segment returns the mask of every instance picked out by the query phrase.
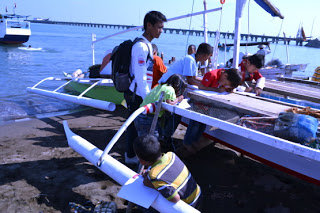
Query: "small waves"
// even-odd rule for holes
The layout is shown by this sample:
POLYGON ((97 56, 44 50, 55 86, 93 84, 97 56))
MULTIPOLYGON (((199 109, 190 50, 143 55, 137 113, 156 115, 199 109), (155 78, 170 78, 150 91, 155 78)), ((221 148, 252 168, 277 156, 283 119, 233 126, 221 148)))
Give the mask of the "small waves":
POLYGON ((4 124, 11 121, 24 119, 37 118, 41 118, 53 116, 70 113, 70 111, 77 111, 86 109, 89 107, 84 107, 79 105, 58 100, 52 98, 48 98, 28 93, 23 95, 10 95, 5 98, 2 98, 0 102, 0 124, 4 124))

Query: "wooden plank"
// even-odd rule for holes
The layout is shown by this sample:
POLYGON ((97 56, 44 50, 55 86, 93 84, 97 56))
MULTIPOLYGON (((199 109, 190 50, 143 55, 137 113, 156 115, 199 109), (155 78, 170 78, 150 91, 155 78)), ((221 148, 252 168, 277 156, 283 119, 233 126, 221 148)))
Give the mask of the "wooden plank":
POLYGON ((286 96, 288 96, 292 97, 317 103, 320 103, 320 89, 313 87, 298 84, 294 84, 283 82, 276 81, 266 80, 264 91, 270 92, 286 96))
MULTIPOLYGON (((282 101, 272 99, 259 96, 254 96, 255 99, 258 99, 263 100, 267 102, 271 102, 280 104, 286 106, 290 107, 303 108, 302 106, 296 104, 284 102, 282 101)), ((252 97, 252 95, 248 95, 248 93, 239 92, 235 92, 235 94, 238 94, 244 96, 248 96, 252 97)), ((270 94, 272 94, 271 92, 270 94)))
POLYGON ((283 77, 278 77, 277 79, 280 81, 290 82, 294 82, 308 85, 320 86, 320 82, 310 80, 302 79, 295 78, 283 77))
POLYGON ((211 92, 206 94, 203 90, 201 93, 194 91, 187 94, 192 99, 200 101, 211 104, 212 106, 228 108, 229 109, 235 111, 241 115, 245 115, 245 114, 253 116, 269 116, 273 117, 278 116, 279 112, 283 112, 291 107, 280 103, 270 102, 253 97, 249 96, 245 96, 233 93, 228 94, 224 95, 219 94, 215 94, 211 92))

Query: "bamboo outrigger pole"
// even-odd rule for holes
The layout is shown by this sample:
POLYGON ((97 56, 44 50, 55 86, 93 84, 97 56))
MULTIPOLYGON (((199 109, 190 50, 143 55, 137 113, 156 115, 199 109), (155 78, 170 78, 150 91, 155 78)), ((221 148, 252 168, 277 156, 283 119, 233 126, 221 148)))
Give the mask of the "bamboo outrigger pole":
MULTIPOLYGON (((173 18, 167 19, 167 23, 168 22, 181 19, 190 17, 204 14, 213 12, 218 11, 222 9, 221 7, 217 8, 204 11, 202 11, 185 15, 179 16, 173 18)), ((92 44, 96 43, 108 38, 118 35, 128 32, 136 30, 143 28, 143 25, 135 27, 134 27, 117 33, 106 36, 102 38, 98 39, 94 41, 92 41, 92 44)))

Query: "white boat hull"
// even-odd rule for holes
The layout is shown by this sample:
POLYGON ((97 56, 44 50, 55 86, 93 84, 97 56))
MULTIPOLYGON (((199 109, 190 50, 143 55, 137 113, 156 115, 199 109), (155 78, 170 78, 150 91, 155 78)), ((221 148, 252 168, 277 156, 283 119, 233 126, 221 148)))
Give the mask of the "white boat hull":
POLYGON ((298 71, 305 71, 307 64, 288 64, 281 68, 275 67, 266 67, 259 69, 259 71, 266 79, 277 80, 278 77, 292 77, 293 72, 298 71))
POLYGON ((266 78, 266 79, 275 80, 279 77, 292 77, 293 71, 287 70, 280 68, 262 68, 258 71, 262 74, 262 76, 266 78))
MULTIPOLYGON (((274 147, 273 145, 264 143, 258 140, 260 138, 252 139, 237 135, 237 134, 219 129, 212 131, 207 131, 206 136, 228 147, 263 163, 285 172, 315 184, 320 185, 320 172, 318 171, 320 167, 320 163, 319 159, 315 159, 311 156, 316 155, 320 155, 320 152, 310 148, 303 146, 299 144, 294 144, 289 150, 285 150, 278 147, 274 147), (304 153, 304 156, 295 154, 296 149, 304 153)), ((285 142, 282 144, 284 148, 287 144, 292 142, 285 142)))
POLYGON ((72 95, 45 90, 37 88, 34 88, 28 87, 26 90, 29 92, 53 98, 55 98, 66 101, 81 105, 83 105, 100 109, 110 111, 114 111, 116 107, 115 104, 110 102, 98 100, 93 99, 84 97, 80 97, 72 95))
POLYGON ((207 137, 228 147, 246 155, 263 163, 300 178, 315 184, 320 185, 320 150, 315 149, 299 144, 253 130, 201 114, 177 107, 171 106, 167 104, 163 104, 163 107, 167 110, 183 116, 184 123, 187 124, 189 119, 192 119, 208 125, 205 134, 207 137), (212 131, 208 130, 213 126, 219 128, 212 131))
POLYGON ((28 87, 27 86, 26 91, 30 92, 49 97, 55 98, 66 101, 82 105, 90 106, 91 107, 98 108, 103 110, 114 111, 116 107, 115 103, 107 101, 94 99, 86 97, 83 97, 84 94, 102 81, 104 80, 100 79, 93 84, 89 87, 84 90, 81 94, 77 96, 64 93, 58 92, 59 90, 67 85, 71 82, 72 82, 72 78, 59 78, 49 77, 42 80, 36 84, 32 87, 28 87), (44 82, 47 81, 68 81, 59 87, 53 90, 43 89, 38 88, 38 86, 44 82))
POLYGON ((20 44, 28 41, 31 34, 30 22, 28 21, 24 21, 17 19, 16 15, 9 15, 9 18, 5 13, 0 19, 0 41, 1 43, 14 44, 20 44))
MULTIPOLYGON (((75 134, 70 130, 66 121, 63 122, 68 142, 68 145, 107 175, 117 182, 121 185, 123 185, 131 178, 137 174, 137 173, 107 154, 103 154, 103 151, 99 149, 95 146, 86 140, 79 136, 75 134), (98 167, 98 162, 101 162, 98 167)), ((160 212, 167 213, 199 213, 199 211, 190 206, 184 202, 180 201, 176 203, 171 202, 167 200, 159 194, 152 204, 151 206, 160 212)), ((139 193, 146 193, 147 191, 142 189, 147 186, 141 186, 141 190, 135 192, 136 196, 140 196, 139 193)), ((148 196, 147 194, 143 196, 148 196)))

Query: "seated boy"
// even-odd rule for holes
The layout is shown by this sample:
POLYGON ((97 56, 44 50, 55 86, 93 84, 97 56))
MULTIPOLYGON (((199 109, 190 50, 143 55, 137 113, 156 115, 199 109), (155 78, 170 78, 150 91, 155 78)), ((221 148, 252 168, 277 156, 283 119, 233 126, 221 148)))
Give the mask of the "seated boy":
MULTIPOLYGON (((235 88, 240 85, 241 81, 241 77, 237 69, 217 69, 209 72, 205 74, 198 89, 220 92, 225 92, 223 91, 231 92, 235 88)), ((195 153, 197 150, 197 146, 195 145, 199 140, 203 132, 205 131, 206 125, 202 123, 192 120, 190 120, 184 139, 183 144, 186 149, 191 153, 195 153)))
POLYGON ((200 187, 191 175, 189 171, 182 161, 173 152, 161 153, 160 143, 154 135, 149 134, 145 136, 137 138, 134 143, 134 150, 141 164, 150 167, 142 173, 144 180, 144 184, 148 187, 153 188, 160 192, 166 199, 172 202, 176 203, 181 200, 194 207, 196 207, 197 202, 201 193, 200 187))
MULTIPOLYGON (((243 59, 239 66, 242 76, 242 83, 248 82, 250 85, 254 79, 256 83, 254 90, 254 91, 258 97, 261 93, 265 85, 265 79, 258 70, 263 66, 264 62, 264 56, 257 54, 255 54, 250 56, 246 59, 243 59)), ((250 92, 254 89, 250 86, 251 87, 247 87, 245 91, 250 92)))

